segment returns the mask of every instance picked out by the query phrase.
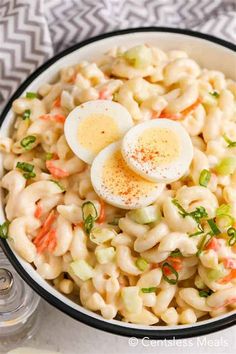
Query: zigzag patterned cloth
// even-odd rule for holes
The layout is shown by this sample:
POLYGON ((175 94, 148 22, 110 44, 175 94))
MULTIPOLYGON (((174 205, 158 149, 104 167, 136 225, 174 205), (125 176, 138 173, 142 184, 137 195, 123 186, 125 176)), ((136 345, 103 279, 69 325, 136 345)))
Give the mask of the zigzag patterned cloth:
POLYGON ((163 26, 183 28, 187 28, 211 34, 236 43, 236 0, 125 0, 0 0, 0 108, 23 80, 41 64, 56 53, 88 37, 118 29, 145 26, 163 26))

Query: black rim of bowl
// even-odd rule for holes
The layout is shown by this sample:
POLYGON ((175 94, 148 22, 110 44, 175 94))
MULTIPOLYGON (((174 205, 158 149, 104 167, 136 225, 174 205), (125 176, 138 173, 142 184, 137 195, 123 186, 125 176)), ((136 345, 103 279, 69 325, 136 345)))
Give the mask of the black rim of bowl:
MULTIPOLYGON (((236 324, 236 315, 234 314, 228 316, 202 325, 200 321, 198 326, 173 329, 168 328, 160 330, 157 329, 153 330, 125 327, 121 325, 112 324, 108 321, 95 318, 83 313, 78 310, 74 309, 47 291, 37 283, 21 265, 15 256, 8 244, 5 240, 0 239, 1 246, 4 252, 16 270, 26 283, 37 293, 49 303, 71 317, 81 322, 94 328, 102 330, 111 333, 124 336, 142 338, 144 337, 152 339, 176 339, 187 338, 204 335, 227 328, 236 324)), ((175 33, 195 37, 209 41, 229 49, 236 52, 236 45, 213 36, 189 30, 163 27, 143 27, 139 28, 135 28, 115 31, 103 34, 83 41, 74 45, 51 58, 32 73, 19 87, 12 96, 6 105, 0 117, 0 127, 12 106, 13 101, 22 94, 32 81, 59 59, 91 43, 111 37, 140 32, 154 32, 175 33)))

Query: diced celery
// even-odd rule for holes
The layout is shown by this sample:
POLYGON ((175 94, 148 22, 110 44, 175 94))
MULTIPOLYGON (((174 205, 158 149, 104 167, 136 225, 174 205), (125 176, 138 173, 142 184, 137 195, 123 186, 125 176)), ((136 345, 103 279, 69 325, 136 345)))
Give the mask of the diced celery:
POLYGON ((115 251, 114 247, 109 247, 107 248, 96 249, 95 251, 95 255, 97 259, 97 261, 101 264, 105 264, 110 262, 114 260, 116 252, 115 251))
POLYGON ((198 274, 195 278, 195 279, 194 283, 197 288, 200 289, 204 289, 206 287, 205 283, 204 283, 199 275, 198 274))
POLYGON ((137 313, 141 312, 142 308, 142 299, 139 295, 140 288, 137 286, 132 286, 128 287, 123 287, 121 290, 121 295, 125 309, 126 310, 131 313, 137 313))
POLYGON ((131 65, 138 69, 146 68, 147 67, 152 64, 152 50, 148 47, 144 45, 139 45, 132 48, 131 48, 124 53, 124 57, 129 63, 131 65))
POLYGON ((202 263, 206 268, 217 269, 218 265, 218 258, 217 253, 213 250, 206 250, 208 251, 203 251, 199 256, 200 260, 202 263))
POLYGON ((157 206, 153 205, 133 210, 128 212, 128 216, 134 221, 140 224, 148 224, 154 222, 160 221, 161 217, 161 213, 159 208, 157 206))
POLYGON ((84 260, 77 260, 70 263, 70 267, 73 273, 82 280, 85 281, 93 277, 94 273, 94 269, 84 260))
POLYGON ((111 240, 116 236, 116 232, 112 229, 106 228, 102 228, 96 227, 95 229, 94 227, 90 233, 90 240, 95 243, 99 245, 111 240))
POLYGON ((137 259, 136 264, 137 268, 142 271, 145 271, 148 267, 148 263, 145 259, 140 257, 140 258, 137 259))
POLYGON ((236 157, 232 156, 228 156, 228 157, 223 158, 220 163, 216 166, 216 172, 221 175, 228 175, 233 174, 236 168, 236 157))
POLYGON ((216 281, 221 278, 225 276, 227 273, 227 272, 223 264, 221 263, 214 269, 209 269, 211 270, 207 271, 207 275, 208 279, 212 281, 216 281))

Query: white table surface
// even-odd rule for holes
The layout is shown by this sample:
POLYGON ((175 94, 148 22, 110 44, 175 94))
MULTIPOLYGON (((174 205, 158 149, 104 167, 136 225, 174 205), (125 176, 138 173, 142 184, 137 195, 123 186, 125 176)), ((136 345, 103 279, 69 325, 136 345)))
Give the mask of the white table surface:
POLYGON ((129 338, 109 334, 89 327, 72 319, 46 303, 42 301, 40 305, 41 323, 40 328, 36 336, 27 342, 27 346, 44 349, 55 350, 63 354, 113 354, 117 353, 128 354, 153 353, 168 354, 172 353, 177 354, 186 354, 189 349, 192 354, 217 354, 219 353, 232 354, 236 352, 236 327, 232 328, 206 336, 175 342, 171 341, 155 341, 151 343, 145 340, 143 346, 140 339, 138 344, 134 347, 129 345, 129 338))

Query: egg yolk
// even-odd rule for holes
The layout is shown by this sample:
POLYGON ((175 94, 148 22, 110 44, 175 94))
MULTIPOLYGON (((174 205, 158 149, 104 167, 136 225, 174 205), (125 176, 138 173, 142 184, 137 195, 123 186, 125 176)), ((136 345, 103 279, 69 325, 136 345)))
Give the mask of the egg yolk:
POLYGON ((124 160, 120 151, 116 151, 104 164, 102 177, 103 185, 104 190, 109 194, 120 196, 124 200, 126 204, 130 204, 134 200, 136 200, 142 197, 150 195, 150 191, 156 187, 156 184, 145 180, 139 176, 129 169, 124 160))
POLYGON ((80 122, 78 129, 78 139, 81 146, 94 154, 98 153, 104 148, 108 145, 120 139, 122 134, 119 132, 119 128, 114 120, 109 116, 102 114, 95 114, 87 117, 80 122))
POLYGON ((146 129, 138 139, 130 157, 140 163, 149 163, 154 166, 159 166, 164 164, 168 164, 172 162, 178 158, 180 154, 180 143, 179 138, 176 133, 171 130, 167 128, 152 128, 146 129))

